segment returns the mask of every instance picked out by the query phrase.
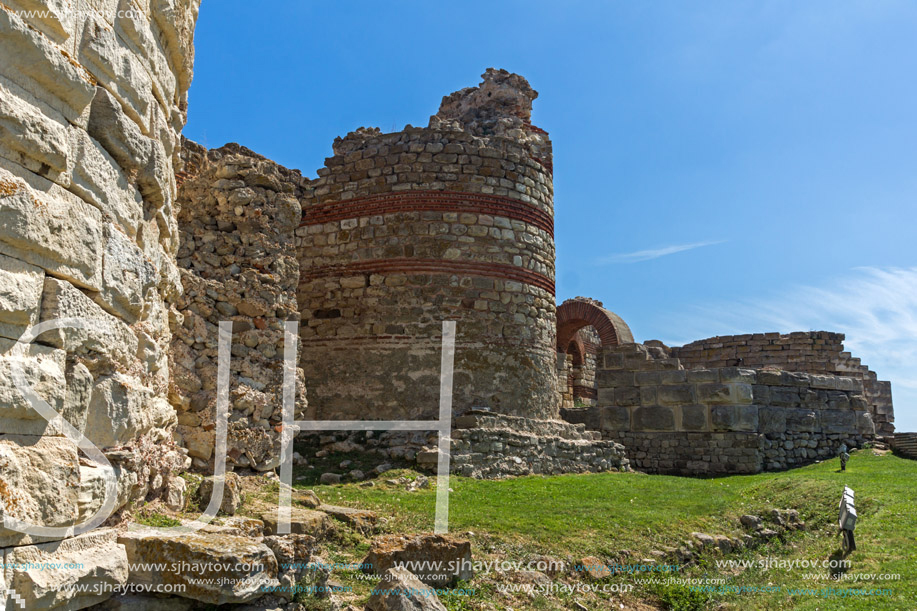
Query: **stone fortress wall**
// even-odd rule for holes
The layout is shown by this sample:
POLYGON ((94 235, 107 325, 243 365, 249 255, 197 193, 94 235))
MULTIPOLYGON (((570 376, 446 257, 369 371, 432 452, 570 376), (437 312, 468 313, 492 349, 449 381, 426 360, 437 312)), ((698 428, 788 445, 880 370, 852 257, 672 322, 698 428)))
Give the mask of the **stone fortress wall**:
MULTIPOLYGON (((181 184, 178 195, 181 242, 177 258, 183 289, 172 317, 172 402, 177 410, 176 438, 187 448, 196 468, 213 473, 215 436, 218 323, 231 320, 233 332, 230 366, 230 405, 227 468, 246 467, 265 472, 278 466, 280 457, 278 428, 282 421, 284 321, 300 319, 296 295, 300 275, 294 233, 301 220, 300 202, 305 182, 298 171, 289 170, 234 143, 211 151, 183 138, 181 184)), ((307 403, 302 369, 297 370, 296 407, 301 413, 307 403)))
POLYGON ((752 367, 756 368, 773 367, 788 371, 796 371, 815 374, 852 377, 862 381, 869 408, 879 434, 889 435, 894 433, 894 417, 890 382, 878 380, 876 374, 845 350, 843 344, 844 334, 820 331, 816 332, 798 332, 782 335, 778 333, 762 333, 731 336, 722 336, 696 341, 681 347, 669 348, 670 355, 679 359, 687 369, 732 366, 752 367))
MULTIPOLYGON (((182 290, 175 258, 179 248, 175 171, 179 164, 179 134, 185 122, 194 53, 192 41, 199 1, 171 0, 39 2, 34 0, 3 0, 0 11, 0 287, 0 513, 33 524, 62 528, 84 521, 102 505, 102 469, 78 456, 76 444, 32 410, 11 382, 12 347, 26 327, 56 318, 81 317, 98 321, 94 328, 53 330, 38 336, 23 364, 27 380, 55 410, 106 453, 119 478, 116 507, 163 494, 184 483, 172 473, 187 466, 187 455, 171 441, 177 416, 169 401, 169 315, 182 290)), ((70 575, 74 581, 90 573, 123 582, 127 569, 126 553, 111 531, 100 530, 63 542, 39 543, 60 537, 21 534, 0 527, 0 546, 6 567, 54 553, 84 563, 70 575)), ((14 587, 31 608, 65 605, 79 609, 108 594, 48 592, 33 580, 42 576, 13 568, 3 570, 0 588, 14 587), (64 597, 53 604, 46 599, 36 607, 35 596, 64 597)))
POLYGON ((537 94, 521 76, 489 68, 481 84, 447 96, 428 126, 389 134, 362 128, 334 142, 334 153, 304 194, 302 225, 299 229, 302 275, 298 298, 302 311, 302 362, 310 395, 309 414, 319 418, 431 418, 438 412, 442 320, 458 321, 454 382, 454 409, 459 412, 475 407, 538 418, 556 417, 553 204, 551 143, 545 132, 530 124, 531 104, 537 94))
POLYGON ((597 406, 562 410, 567 421, 585 424, 588 430, 601 431, 604 438, 624 444, 633 467, 650 472, 695 475, 746 473, 784 469, 835 456, 841 443, 856 448, 876 435, 862 380, 852 377, 736 367, 688 368, 659 346, 630 343, 602 349, 602 364, 597 373, 597 406))

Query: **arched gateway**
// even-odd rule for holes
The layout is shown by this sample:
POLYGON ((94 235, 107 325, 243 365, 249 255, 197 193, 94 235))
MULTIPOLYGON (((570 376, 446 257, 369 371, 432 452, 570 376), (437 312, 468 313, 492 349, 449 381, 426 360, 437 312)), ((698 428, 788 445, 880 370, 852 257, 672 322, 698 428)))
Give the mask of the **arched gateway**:
POLYGON ((634 342, 632 333, 624 321, 616 314, 603 308, 601 303, 590 299, 578 297, 565 301, 557 310, 557 351, 569 356, 562 374, 566 376, 567 390, 565 394, 567 405, 580 401, 588 405, 596 399, 595 378, 596 360, 600 347, 634 342))

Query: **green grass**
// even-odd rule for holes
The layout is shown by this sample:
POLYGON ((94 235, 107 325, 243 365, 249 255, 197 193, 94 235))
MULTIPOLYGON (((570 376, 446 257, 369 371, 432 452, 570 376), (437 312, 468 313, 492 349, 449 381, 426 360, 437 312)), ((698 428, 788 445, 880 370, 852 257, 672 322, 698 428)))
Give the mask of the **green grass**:
MULTIPOLYGON (((492 557, 523 561, 538 553, 575 561, 588 554, 635 565, 652 550, 683 545, 694 531, 741 537, 740 514, 762 514, 773 508, 797 509, 810 528, 729 558, 821 561, 838 556, 837 507, 845 484, 855 490, 859 519, 856 531, 858 550, 850 555, 847 574, 899 574, 901 580, 858 583, 828 579, 804 579, 806 573, 827 573, 829 569, 775 568, 717 569, 714 555, 677 573, 678 577, 724 576, 729 586, 817 589, 890 588, 890 595, 840 598, 801 593, 698 593, 679 585, 638 586, 633 596, 668 609, 704 609, 718 605, 727 609, 917 609, 917 506, 917 463, 889 455, 876 456, 869 450, 854 453, 844 474, 835 460, 785 472, 706 479, 622 473, 518 478, 494 482, 450 477, 450 533, 471 533, 475 558, 492 557)), ((436 487, 409 493, 398 487, 361 488, 355 485, 320 486, 314 490, 327 501, 372 509, 388 518, 387 532, 432 531, 436 487)), ((631 576, 615 576, 610 582, 635 583, 631 576)), ((534 601, 527 608, 541 608, 534 601)))
POLYGON ((181 521, 172 517, 161 514, 155 513, 144 516, 138 516, 135 520, 136 522, 147 526, 156 527, 172 527, 181 525, 181 521))

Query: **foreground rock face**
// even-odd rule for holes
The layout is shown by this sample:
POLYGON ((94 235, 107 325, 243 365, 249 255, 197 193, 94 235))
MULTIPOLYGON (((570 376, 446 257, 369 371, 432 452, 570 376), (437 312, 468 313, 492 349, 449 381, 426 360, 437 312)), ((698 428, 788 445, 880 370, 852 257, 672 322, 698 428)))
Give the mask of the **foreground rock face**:
MULTIPOLYGON (((13 7, 43 10, 17 11, 0 4, 0 338, 0 405, 4 470, 0 470, 0 490, 6 490, 6 511, 13 517, 44 525, 73 525, 99 502, 96 471, 77 462, 75 448, 33 411, 8 384, 7 360, 11 346, 30 325, 62 317, 89 318, 96 322, 91 330, 57 329, 37 338, 25 376, 52 407, 99 447, 113 452, 129 446, 138 459, 117 465, 121 476, 119 504, 161 493, 173 469, 185 461, 170 439, 175 417, 168 405, 169 309, 181 290, 174 258, 179 244, 174 207, 179 133, 185 121, 193 55, 192 39, 199 1, 179 0, 172 3, 154 2, 148 11, 125 11, 119 2, 81 4, 77 12, 66 3, 13 2, 13 7)), ((0 530, 0 546, 29 543, 33 538, 0 530)))
MULTIPOLYGON (((199 469, 212 467, 214 438, 211 430, 215 415, 215 384, 217 369, 217 327, 220 321, 233 322, 229 466, 249 467, 263 472, 279 466, 278 427, 282 419, 282 365, 284 350, 284 322, 300 318, 295 292, 299 279, 299 265, 294 246, 294 231, 301 217, 302 176, 235 144, 211 151, 186 140, 181 153, 186 162, 179 196, 182 239, 178 257, 183 293, 173 320, 172 365, 174 384, 171 400, 178 410, 178 431, 199 469)), ((303 410, 306 400, 302 369, 297 370, 296 407, 303 410)))
POLYGON ((278 588, 278 563, 270 548, 249 538, 218 533, 206 534, 161 534, 149 528, 127 531, 119 537, 119 542, 124 545, 129 562, 134 566, 129 578, 131 583, 149 587, 152 592, 176 592, 175 586, 181 586, 181 596, 212 604, 240 603, 251 601, 263 595, 266 589, 278 588), (143 563, 166 566, 145 567, 143 563))
POLYGON ((439 600, 433 588, 425 584, 409 571, 403 568, 391 568, 385 571, 383 578, 375 587, 366 606, 367 611, 447 611, 439 600))
POLYGON ((470 542, 447 535, 418 535, 411 537, 392 535, 375 539, 367 556, 363 561, 364 571, 381 575, 390 569, 401 566, 411 569, 423 583, 437 587, 442 587, 455 584, 458 580, 470 580, 473 576, 473 568, 470 542))

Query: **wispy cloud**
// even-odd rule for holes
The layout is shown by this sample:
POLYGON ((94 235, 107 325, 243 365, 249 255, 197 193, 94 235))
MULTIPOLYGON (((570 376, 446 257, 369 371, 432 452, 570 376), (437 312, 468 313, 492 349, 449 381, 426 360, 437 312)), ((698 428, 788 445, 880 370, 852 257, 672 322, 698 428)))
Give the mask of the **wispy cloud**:
POLYGON ((653 249, 642 250, 629 253, 621 253, 611 255, 598 259, 598 264, 625 263, 633 263, 651 260, 674 254, 707 246, 719 244, 725 242, 725 240, 707 241, 684 244, 671 245, 653 249))
POLYGON ((785 293, 754 301, 747 300, 696 307, 672 328, 680 328, 686 336, 669 339, 676 345, 697 339, 721 334, 772 331, 826 330, 846 333, 845 347, 878 374, 879 378, 892 381, 899 430, 917 430, 917 306, 917 268, 885 268, 865 267, 851 270, 847 276, 827 280, 818 286, 799 286, 785 293))

